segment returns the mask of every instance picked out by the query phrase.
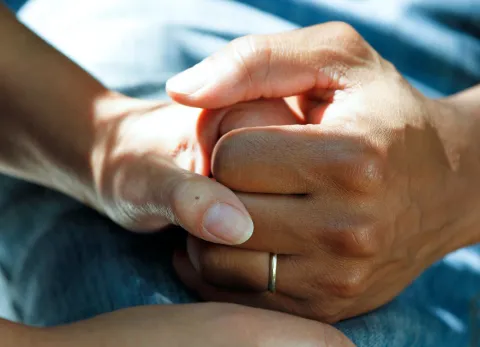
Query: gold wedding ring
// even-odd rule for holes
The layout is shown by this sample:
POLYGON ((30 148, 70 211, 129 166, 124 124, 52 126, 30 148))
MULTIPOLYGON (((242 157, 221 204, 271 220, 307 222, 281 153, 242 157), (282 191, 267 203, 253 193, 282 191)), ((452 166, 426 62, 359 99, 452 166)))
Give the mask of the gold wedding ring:
POLYGON ((277 263, 277 254, 273 253, 270 253, 270 265, 269 274, 268 287, 268 291, 272 293, 275 293, 276 289, 276 283, 277 263))

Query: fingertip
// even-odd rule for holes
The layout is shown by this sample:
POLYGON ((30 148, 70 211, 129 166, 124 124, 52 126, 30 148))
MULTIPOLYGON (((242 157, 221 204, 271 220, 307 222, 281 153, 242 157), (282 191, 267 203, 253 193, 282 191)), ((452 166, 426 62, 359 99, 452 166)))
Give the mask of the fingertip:
POLYGON ((211 76, 210 73, 210 67, 207 59, 198 64, 170 78, 166 83, 166 90, 179 95, 189 96, 197 92, 205 86, 208 82, 211 76))
POLYGON ((211 235, 218 242, 230 245, 236 245, 244 243, 250 238, 253 233, 254 226, 250 215, 227 203, 218 202, 214 204, 205 212, 202 225, 206 235, 211 235))
POLYGON ((168 79, 166 83, 166 90, 169 96, 175 101, 184 105, 189 106, 203 108, 217 108, 220 106, 211 103, 208 96, 211 84, 219 81, 212 81, 212 76, 222 75, 221 71, 217 71, 219 67, 212 63, 212 58, 207 58, 194 66, 168 79))
POLYGON ((169 79, 166 84, 166 91, 168 95, 174 102, 187 106, 191 106, 195 107, 190 101, 189 95, 188 94, 184 94, 177 91, 171 86, 171 83, 169 79))
MULTIPOLYGON (((167 82, 166 91, 170 98, 175 102, 181 104, 185 106, 198 108, 209 109, 219 109, 236 104, 228 99, 225 99, 221 93, 223 88, 213 89, 207 87, 197 92, 192 94, 188 94, 182 93, 173 88, 168 80, 167 82)), ((241 100, 237 101, 240 102, 241 100)))
POLYGON ((199 175, 187 174, 185 179, 175 185, 170 194, 169 203, 175 216, 175 220, 192 235, 207 241, 221 244, 234 245, 242 243, 249 239, 253 232, 253 222, 248 212, 237 196, 230 190, 219 183, 199 175))
POLYGON ((174 269, 178 276, 181 282, 185 284, 189 289, 195 289, 196 284, 199 280, 199 276, 190 261, 187 253, 183 250, 175 250, 173 257, 173 265, 174 269))
POLYGON ((242 99, 244 95, 243 90, 245 87, 246 78, 242 77, 234 60, 229 59, 225 53, 215 55, 205 59, 196 65, 170 78, 166 83, 166 90, 169 96, 175 101, 184 105, 194 107, 212 109, 217 109, 233 105, 241 101, 247 101, 242 99))

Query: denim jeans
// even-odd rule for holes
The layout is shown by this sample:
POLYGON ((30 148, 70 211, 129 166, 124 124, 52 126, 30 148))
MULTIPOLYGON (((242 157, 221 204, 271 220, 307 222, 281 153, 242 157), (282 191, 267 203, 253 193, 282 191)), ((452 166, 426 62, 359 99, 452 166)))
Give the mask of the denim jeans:
MULTIPOLYGON (((476 0, 331 1, 325 0, 183 0, 169 1, 147 0, 40 0, 30 3, 8 0, 9 4, 26 24, 109 87, 129 95, 144 98, 165 98, 164 83, 172 75, 194 64, 232 39, 245 34, 276 32, 333 20, 349 21, 387 59, 391 61, 420 90, 433 97, 451 94, 480 82, 480 2, 476 0)), ((33 325, 55 325, 82 319, 121 308, 140 305, 195 302, 199 300, 179 282, 172 271, 171 252, 177 242, 183 242, 183 231, 174 229, 155 235, 137 235, 127 232, 90 209, 56 192, 0 175, 0 292, 2 316, 33 325)), ((480 330, 480 321, 475 323, 470 312, 474 299, 480 292, 480 245, 456 251, 430 267, 391 303, 368 314, 341 322, 337 326, 359 346, 421 347, 467 346, 476 326, 480 330)))

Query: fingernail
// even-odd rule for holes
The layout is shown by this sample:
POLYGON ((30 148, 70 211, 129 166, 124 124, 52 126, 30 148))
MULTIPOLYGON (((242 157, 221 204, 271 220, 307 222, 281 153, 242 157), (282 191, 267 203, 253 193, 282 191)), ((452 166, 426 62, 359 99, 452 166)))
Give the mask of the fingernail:
POLYGON ((218 203, 211 207, 205 214, 203 222, 203 226, 205 231, 228 244, 239 244, 244 242, 249 239, 253 232, 253 222, 251 218, 228 204, 218 203))
POLYGON ((189 95, 196 92, 206 85, 212 72, 210 70, 210 65, 206 59, 198 64, 188 69, 173 77, 167 81, 166 86, 167 90, 180 94, 185 94, 189 95))

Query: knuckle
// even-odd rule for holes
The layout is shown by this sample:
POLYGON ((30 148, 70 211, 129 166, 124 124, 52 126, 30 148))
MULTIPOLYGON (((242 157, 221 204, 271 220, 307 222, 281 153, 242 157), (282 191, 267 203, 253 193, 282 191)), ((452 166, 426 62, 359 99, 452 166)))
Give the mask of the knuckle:
POLYGON ((366 271, 366 267, 360 266, 350 268, 341 278, 334 282, 330 284, 330 290, 331 292, 338 297, 347 299, 359 297, 364 293, 366 289, 369 276, 369 271, 366 271))
POLYGON ((360 226, 356 226, 342 230, 337 232, 334 248, 339 255, 350 257, 367 258, 375 257, 380 252, 380 246, 378 240, 378 228, 376 224, 372 222, 360 226))
MULTIPOLYGON (((272 48, 268 37, 257 35, 247 35, 233 40, 230 45, 230 51, 239 69, 240 74, 249 81, 251 87, 256 80, 260 77, 265 77, 269 69, 272 52, 272 48), (253 68, 257 66, 263 67, 260 71, 253 68)), ((244 99, 254 99, 261 96, 259 95, 247 95, 244 99)), ((248 88, 249 89, 255 90, 255 88, 248 88)))
POLYGON ((231 48, 240 54, 245 58, 255 58, 258 53, 261 53, 263 46, 264 41, 261 36, 257 35, 248 35, 234 39, 231 43, 231 48))
POLYGON ((332 22, 331 25, 333 27, 333 31, 336 35, 337 36, 343 37, 343 38, 355 41, 356 41, 363 38, 362 37, 354 27, 348 23, 340 21, 336 22, 332 22))
POLYGON ((315 238, 320 248, 327 246, 329 251, 341 257, 354 258, 374 258, 382 251, 383 239, 383 234, 388 233, 385 229, 385 223, 376 216, 376 209, 377 204, 370 199, 363 199, 355 198, 347 202, 349 207, 345 210, 345 205, 338 207, 334 207, 333 214, 313 231, 317 237, 315 238), (352 211, 352 206, 354 206, 355 211, 352 211))
POLYGON ((370 46, 366 41, 358 32, 353 26, 345 22, 332 22, 330 25, 332 30, 331 31, 332 38, 341 45, 341 48, 350 54, 359 59, 362 63, 373 62, 378 62, 378 55, 370 46))
POLYGON ((358 174, 359 180, 366 188, 373 187, 377 187, 383 184, 385 167, 383 159, 378 156, 368 156, 362 160, 358 168, 358 174))
POLYGON ((326 158, 323 160, 331 163, 331 180, 346 190, 351 190, 365 193, 376 192, 384 186, 387 168, 386 157, 381 147, 381 144, 376 144, 370 139, 371 135, 362 131, 355 131, 342 129, 340 130, 334 129, 334 135, 325 140, 325 144, 331 147, 322 155, 326 158))
POLYGON ((385 165, 384 161, 380 156, 367 154, 362 154, 355 160, 347 164, 347 168, 344 171, 344 175, 342 182, 344 184, 349 188, 358 191, 366 193, 371 192, 375 192, 381 189, 384 183, 385 171, 385 165))

